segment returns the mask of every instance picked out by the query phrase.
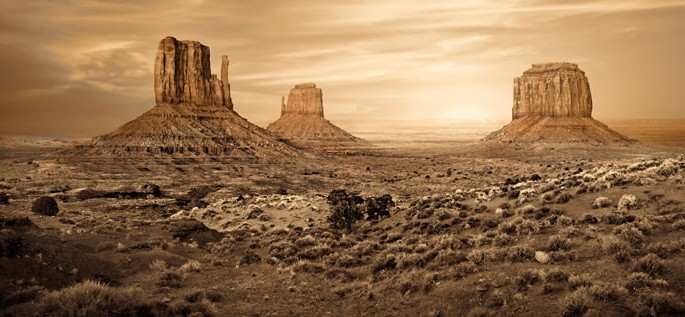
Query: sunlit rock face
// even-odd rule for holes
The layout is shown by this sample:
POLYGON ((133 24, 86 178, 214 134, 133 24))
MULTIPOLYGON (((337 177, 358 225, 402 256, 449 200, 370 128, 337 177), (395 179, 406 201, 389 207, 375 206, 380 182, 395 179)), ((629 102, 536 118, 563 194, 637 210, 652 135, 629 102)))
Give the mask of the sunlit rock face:
POLYGON ((323 118, 324 117, 323 106, 322 90, 313 83, 303 83, 295 85, 295 87, 290 90, 288 97, 287 104, 283 105, 282 104, 281 115, 295 114, 298 115, 312 115, 323 118))
POLYGON ((533 64, 531 68, 525 71, 522 76, 514 78, 512 117, 512 122, 487 136, 484 140, 491 140, 507 142, 575 142, 606 143, 633 141, 612 130, 604 124, 592 118, 593 105, 588 78, 577 64, 561 62, 555 63, 533 64))
POLYGON ((521 77, 514 78, 514 103, 512 113, 512 119, 516 119, 531 115, 549 117, 591 117, 592 109, 592 99, 589 83, 584 71, 580 70, 577 64, 569 63, 547 63, 543 64, 533 64, 531 69, 525 71, 521 77))
POLYGON ((180 41, 172 37, 166 37, 159 42, 155 62, 154 77, 155 99, 157 104, 167 103, 171 104, 188 103, 199 105, 224 105, 232 107, 232 103, 230 99, 230 89, 228 83, 228 60, 226 56, 223 57, 221 79, 211 73, 210 60, 210 48, 196 41, 180 41))

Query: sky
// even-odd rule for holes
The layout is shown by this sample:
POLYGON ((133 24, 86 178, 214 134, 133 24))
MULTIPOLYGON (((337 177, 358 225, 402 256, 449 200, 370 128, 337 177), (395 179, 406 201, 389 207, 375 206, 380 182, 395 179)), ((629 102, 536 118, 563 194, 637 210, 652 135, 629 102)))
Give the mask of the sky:
POLYGON ((564 61, 578 63, 590 80, 595 119, 685 118, 685 0, 500 0, 496 1, 458 0, 327 0, 236 0, 220 1, 198 0, 31 0, 0 0, 0 135, 44 135, 85 137, 107 133, 154 106, 153 67, 158 41, 169 35, 181 40, 197 40, 210 47, 213 73, 218 73, 223 53, 231 58, 230 80, 235 110, 250 121, 265 125, 279 117, 281 96, 299 82, 315 82, 323 91, 326 118, 334 120, 507 121, 511 118, 513 80, 534 63, 564 61))

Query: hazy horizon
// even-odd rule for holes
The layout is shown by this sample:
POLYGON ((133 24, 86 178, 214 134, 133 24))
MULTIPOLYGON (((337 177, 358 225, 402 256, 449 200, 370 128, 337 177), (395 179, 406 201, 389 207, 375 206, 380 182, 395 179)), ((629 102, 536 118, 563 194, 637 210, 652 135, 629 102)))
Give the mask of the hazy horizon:
POLYGON ((678 86, 685 71, 685 42, 680 37, 685 31, 685 1, 581 1, 568 5, 555 0, 499 1, 496 5, 483 1, 436 1, 428 5, 417 0, 376 3, 372 1, 332 1, 324 3, 308 0, 273 3, 265 1, 239 2, 185 1, 140 3, 136 1, 34 1, 30 3, 0 0, 0 66, 3 70, 0 109, 0 135, 51 135, 85 137, 108 133, 154 106, 152 67, 159 40, 169 34, 181 40, 197 40, 210 47, 213 73, 218 73, 221 54, 231 58, 230 80, 236 112, 259 125, 278 119, 281 99, 298 82, 314 82, 322 88, 326 118, 334 122, 353 120, 472 122, 508 122, 511 116, 512 80, 535 63, 557 61, 577 62, 589 78, 594 104, 593 117, 603 120, 685 118, 685 91, 678 86))

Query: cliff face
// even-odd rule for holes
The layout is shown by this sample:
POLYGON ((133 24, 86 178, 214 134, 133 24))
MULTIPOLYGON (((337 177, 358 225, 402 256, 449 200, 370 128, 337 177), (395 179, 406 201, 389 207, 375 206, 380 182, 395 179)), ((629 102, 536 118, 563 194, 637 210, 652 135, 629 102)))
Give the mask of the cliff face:
POLYGON ((290 90, 288 97, 287 104, 282 105, 281 115, 293 114, 304 115, 312 115, 324 118, 322 95, 322 90, 313 83, 303 83, 295 85, 295 87, 290 90))
POLYGON ((196 41, 179 41, 172 37, 167 37, 159 42, 156 56, 154 74, 155 99, 157 104, 167 103, 171 104, 186 103, 198 105, 222 105, 232 107, 232 102, 230 96, 230 87, 228 83, 228 60, 226 56, 223 57, 221 79, 211 73, 210 58, 210 48, 196 41))
POLYGON ((533 64, 531 69, 524 72, 522 76, 514 79, 514 103, 512 111, 512 119, 516 119, 531 115, 550 117, 591 117, 592 107, 592 99, 588 80, 583 71, 579 69, 577 64, 567 63, 548 63, 544 64, 533 64))

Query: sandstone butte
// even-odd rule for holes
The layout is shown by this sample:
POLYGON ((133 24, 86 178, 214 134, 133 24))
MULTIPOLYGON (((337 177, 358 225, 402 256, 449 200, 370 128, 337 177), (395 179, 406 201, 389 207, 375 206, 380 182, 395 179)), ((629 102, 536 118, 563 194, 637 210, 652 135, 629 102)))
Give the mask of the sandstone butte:
POLYGON ((157 50, 154 71, 154 90, 156 103, 154 107, 111 133, 93 138, 91 144, 80 148, 88 154, 99 155, 156 155, 163 154, 186 155, 217 155, 233 157, 283 158, 302 154, 298 149, 277 140, 273 134, 249 122, 234 111, 228 75, 229 60, 227 56, 222 57, 221 79, 210 72, 210 48, 196 41, 180 41, 172 37, 166 37, 160 41, 157 50))
POLYGON ((290 90, 286 104, 284 96, 281 100, 281 115, 279 119, 267 126, 268 130, 278 135, 289 142, 302 147, 332 151, 337 151, 370 146, 367 142, 354 136, 325 119, 324 114, 322 90, 313 83, 300 83, 290 90))
POLYGON ((633 141, 612 130, 604 124, 592 118, 593 105, 589 82, 584 72, 576 64, 562 62, 557 63, 533 64, 531 69, 526 70, 521 77, 514 78, 514 94, 512 112, 512 122, 487 136, 485 140, 495 140, 507 142, 532 142, 536 141, 551 142, 584 142, 604 144, 608 143, 633 141))

